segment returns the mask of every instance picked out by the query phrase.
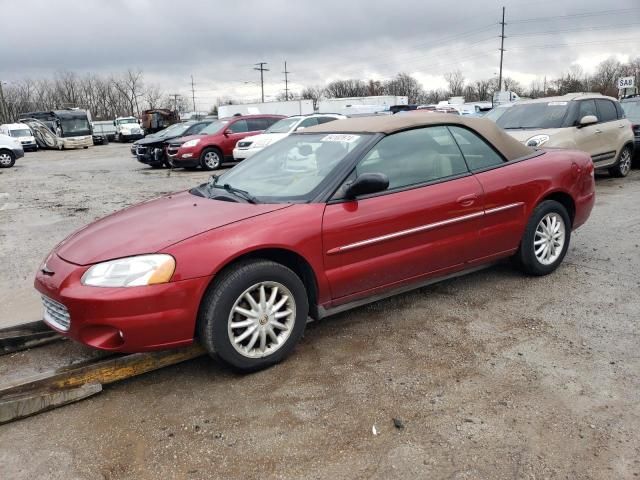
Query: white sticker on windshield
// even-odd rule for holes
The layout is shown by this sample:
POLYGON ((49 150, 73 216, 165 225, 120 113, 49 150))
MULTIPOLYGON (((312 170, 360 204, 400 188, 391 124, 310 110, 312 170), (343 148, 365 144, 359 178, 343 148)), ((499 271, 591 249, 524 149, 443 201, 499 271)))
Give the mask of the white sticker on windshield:
POLYGON ((556 101, 552 102, 550 102, 549 101, 548 106, 566 106, 567 104, 567 102, 565 101, 556 101))
POLYGON ((342 142, 351 143, 359 139, 360 135, 344 134, 329 134, 322 138, 321 141, 326 142, 342 142))

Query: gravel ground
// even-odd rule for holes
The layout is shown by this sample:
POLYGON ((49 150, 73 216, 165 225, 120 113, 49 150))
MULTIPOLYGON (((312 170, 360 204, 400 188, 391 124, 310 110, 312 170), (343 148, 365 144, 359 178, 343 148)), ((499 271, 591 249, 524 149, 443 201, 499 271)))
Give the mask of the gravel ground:
MULTIPOLYGON (((590 221, 574 234, 565 263, 551 277, 526 278, 506 264, 360 308, 308 326, 305 338, 286 362, 264 372, 238 377, 205 357, 108 387, 99 396, 0 428, 0 478, 107 479, 303 478, 546 479, 623 479, 640 477, 640 359, 639 355, 640 277, 640 171, 635 171, 626 179, 598 178, 597 203, 590 221)), ((40 302, 31 285, 33 273, 52 246, 76 228, 124 206, 204 181, 208 173, 152 170, 134 162, 124 145, 113 144, 82 151, 30 153, 13 168, 0 173, 0 325, 40 319, 40 302)), ((21 369, 44 371, 56 362, 74 360, 88 353, 81 346, 63 343, 2 358, 0 374, 5 381, 21 369)))

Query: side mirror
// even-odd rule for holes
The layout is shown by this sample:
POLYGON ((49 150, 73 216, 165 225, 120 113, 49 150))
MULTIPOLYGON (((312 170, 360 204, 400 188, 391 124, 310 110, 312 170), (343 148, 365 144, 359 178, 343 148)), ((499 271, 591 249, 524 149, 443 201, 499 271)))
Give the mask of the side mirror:
POLYGON ((598 118, 594 115, 587 115, 583 117, 582 117, 579 122, 579 127, 582 127, 597 123, 598 122, 598 118))
POLYGON ((223 134, 226 137, 228 137, 232 132, 228 129, 224 131, 223 134))
POLYGON ((115 126, 116 126, 116 122, 114 119, 113 124, 115 126))
POLYGON ((357 177, 347 188, 345 192, 345 197, 348 199, 354 199, 358 196, 380 192, 386 190, 390 184, 387 175, 380 173, 366 173, 357 177))

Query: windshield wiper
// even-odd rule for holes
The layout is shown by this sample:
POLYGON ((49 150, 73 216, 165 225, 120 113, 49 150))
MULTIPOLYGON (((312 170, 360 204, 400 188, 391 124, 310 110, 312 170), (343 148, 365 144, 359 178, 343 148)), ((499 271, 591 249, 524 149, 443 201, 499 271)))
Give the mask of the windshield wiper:
POLYGON ((215 188, 222 189, 234 195, 243 199, 252 204, 256 204, 259 203, 256 197, 255 197, 248 192, 244 190, 233 187, 227 183, 221 185, 217 184, 218 177, 214 177, 213 182, 209 181, 208 186, 211 188, 215 188))

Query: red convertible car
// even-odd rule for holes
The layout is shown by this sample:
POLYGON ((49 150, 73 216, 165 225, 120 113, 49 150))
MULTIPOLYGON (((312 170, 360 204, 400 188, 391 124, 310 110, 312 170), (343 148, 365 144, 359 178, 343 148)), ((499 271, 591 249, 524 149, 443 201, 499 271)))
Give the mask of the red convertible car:
POLYGON ((110 215, 78 231, 54 248, 37 273, 34 285, 43 296, 45 321, 54 329, 82 343, 104 350, 132 352, 183 346, 199 340, 208 351, 236 369, 250 371, 273 365, 290 353, 301 336, 308 318, 319 318, 441 279, 473 270, 503 258, 514 257, 526 274, 549 275, 563 260, 573 231, 586 221, 595 202, 593 164, 586 153, 562 150, 535 150, 518 143, 490 121, 439 114, 420 116, 356 118, 327 123, 284 138, 232 169, 191 190, 155 199, 110 215))

